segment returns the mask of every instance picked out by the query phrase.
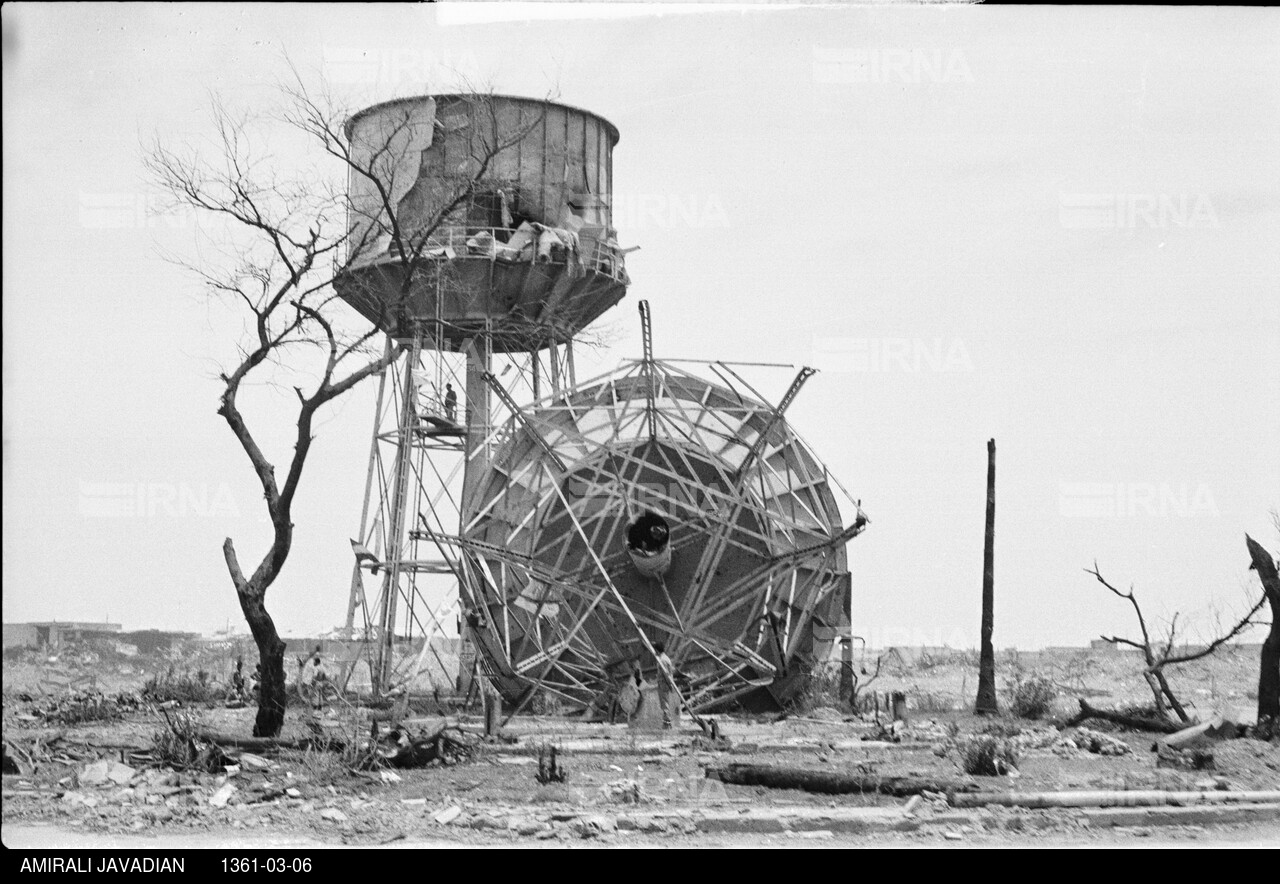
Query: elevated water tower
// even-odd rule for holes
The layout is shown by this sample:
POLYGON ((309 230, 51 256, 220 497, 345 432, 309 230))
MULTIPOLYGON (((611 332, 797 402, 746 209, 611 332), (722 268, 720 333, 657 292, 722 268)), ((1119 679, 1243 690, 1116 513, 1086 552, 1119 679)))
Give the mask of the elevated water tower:
POLYGON ((440 95, 383 102, 355 114, 345 126, 354 167, 349 179, 350 260, 334 286, 342 298, 404 348, 407 355, 388 368, 381 382, 346 625, 378 640, 369 666, 376 691, 395 681, 394 636, 429 634, 459 614, 450 603, 423 591, 435 574, 462 579, 458 553, 442 541, 459 533, 459 514, 469 503, 477 476, 485 474, 506 412, 504 397, 525 400, 561 393, 574 385, 573 341, 577 333, 624 297, 629 281, 611 222, 612 152, 620 137, 614 126, 596 114, 548 101, 496 95, 440 95), (500 378, 498 398, 486 377, 500 378))
POLYGON ((864 514, 787 422, 786 413, 813 371, 803 367, 774 403, 730 363, 701 361, 715 380, 696 376, 689 361, 654 359, 647 304, 641 302, 644 354, 613 373, 579 384, 573 365, 574 336, 623 298, 629 281, 611 222, 612 152, 619 134, 601 117, 555 103, 508 97, 448 95, 388 102, 360 112, 346 126, 354 165, 373 174, 352 174, 350 238, 356 252, 336 286, 340 295, 408 354, 382 375, 346 625, 367 635, 373 687, 381 692, 423 670, 451 671, 429 640, 464 618, 492 683, 517 710, 541 693, 584 708, 601 708, 634 675, 655 678, 656 643, 663 642, 688 681, 681 696, 693 714, 738 705, 773 709, 786 702, 849 631, 851 584, 845 547, 868 524, 864 514), (396 655, 395 637, 427 637, 416 655, 396 655))

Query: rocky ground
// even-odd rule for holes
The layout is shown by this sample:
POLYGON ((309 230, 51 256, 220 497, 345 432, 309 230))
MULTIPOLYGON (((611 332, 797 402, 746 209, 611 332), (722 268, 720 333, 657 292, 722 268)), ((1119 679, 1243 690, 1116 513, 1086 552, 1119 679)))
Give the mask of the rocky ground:
MULTIPOLYGON (((886 730, 886 721, 818 706, 783 719, 720 716, 729 747, 710 747, 691 724, 667 734, 566 718, 521 716, 508 726, 509 742, 485 743, 466 737, 467 751, 420 769, 350 770, 342 754, 314 749, 246 752, 227 749, 212 770, 176 769, 157 749, 155 734, 171 733, 174 721, 187 720, 197 731, 250 734, 253 710, 197 703, 165 704, 138 698, 136 690, 101 699, 117 707, 105 720, 69 720, 94 714, 92 704, 63 685, 42 692, 16 660, 17 682, 5 662, 4 738, 20 771, 3 776, 4 843, 78 843, 98 837, 123 845, 135 838, 237 844, 387 846, 502 844, 720 845, 803 846, 852 842, 893 846, 1132 843, 1280 843, 1280 803, 1258 808, 1079 809, 956 808, 941 793, 899 798, 876 794, 822 795, 795 790, 723 784, 706 776, 707 768, 743 761, 879 777, 901 775, 958 779, 988 791, 1162 790, 1180 792, 1266 791, 1280 789, 1280 747, 1244 738, 1214 744, 1212 770, 1158 767, 1152 736, 1093 723, 1082 729, 1008 718, 996 722, 941 708, 936 696, 955 689, 949 664, 896 674, 932 709, 911 711, 909 723, 886 730), (960 769, 965 739, 986 730, 1011 743, 1017 763, 1008 775, 967 777, 960 769), (554 744, 566 775, 563 783, 539 784, 539 756, 554 744)), ((376 713, 340 704, 323 711, 314 724, 337 737, 367 734, 376 713)), ((445 722, 478 733, 479 719, 463 715, 443 718, 411 712, 403 730, 408 735, 434 734, 445 722)), ((291 710, 284 737, 298 740, 312 733, 297 709, 291 710)), ((1247 693, 1247 683, 1210 673, 1215 690, 1247 693)))

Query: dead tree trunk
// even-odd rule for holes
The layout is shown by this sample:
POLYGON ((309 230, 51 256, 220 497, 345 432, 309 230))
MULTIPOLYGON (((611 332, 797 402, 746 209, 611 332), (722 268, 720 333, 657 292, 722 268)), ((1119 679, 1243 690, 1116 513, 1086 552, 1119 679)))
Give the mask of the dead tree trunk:
POLYGON ((278 736, 283 726, 287 704, 284 656, 286 648, 264 603, 266 587, 263 577, 256 573, 249 579, 244 578, 236 559, 232 541, 228 537, 224 543, 224 555, 236 589, 239 603, 259 652, 258 691, 258 710, 253 731, 253 737, 273 738, 278 736))
POLYGON ((286 644, 279 636, 273 620, 265 608, 261 594, 238 593, 241 607, 258 649, 260 661, 259 702, 253 733, 254 737, 274 737, 279 735, 283 726, 287 704, 284 660, 286 644))
POLYGON ((944 793, 977 790, 976 784, 968 780, 911 776, 883 776, 835 772, 828 770, 814 770, 777 766, 736 763, 706 769, 707 778, 718 779, 727 784, 785 789, 795 789, 822 794, 853 794, 876 793, 901 797, 919 794, 924 791, 944 793))
POLYGON ((1256 733, 1261 739, 1267 740, 1280 736, 1280 580, 1275 563, 1265 549, 1246 534, 1246 543, 1252 559, 1251 568, 1258 572, 1271 612, 1271 622, 1268 636, 1262 645, 1258 688, 1258 697, 1256 733))
POLYGON ((995 442, 993 438, 987 442, 988 455, 987 492, 984 557, 980 660, 979 665, 979 678, 975 710, 979 714, 997 714, 998 710, 995 679, 995 664, 993 642, 994 618, 994 534, 995 512, 995 442))
POLYGON ((1080 711, 1067 722, 1067 726, 1076 726, 1089 719, 1096 719, 1111 722, 1131 729, 1163 733, 1174 733, 1184 728, 1183 723, 1170 721, 1167 717, 1151 718, 1093 707, 1084 698, 1079 698, 1080 711))

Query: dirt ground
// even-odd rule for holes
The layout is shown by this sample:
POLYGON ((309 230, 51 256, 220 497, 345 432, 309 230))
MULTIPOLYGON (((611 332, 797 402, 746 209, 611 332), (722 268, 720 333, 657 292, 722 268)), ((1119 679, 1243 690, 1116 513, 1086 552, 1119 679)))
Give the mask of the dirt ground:
MULTIPOLYGON (((3 776, 3 841, 8 847, 166 840, 176 844, 290 846, 610 845, 615 846, 987 846, 1212 844, 1233 845, 1280 844, 1280 813, 1261 818, 1228 817, 1227 824, 1100 825, 1078 811, 998 808, 957 812, 938 794, 917 802, 876 794, 833 795, 721 784, 706 778, 707 767, 746 762, 880 776, 903 775, 960 778, 958 742, 994 724, 960 710, 971 703, 975 672, 969 654, 906 655, 883 666, 872 690, 907 690, 912 708, 892 743, 873 714, 855 716, 825 705, 819 689, 787 717, 716 716, 732 747, 711 750, 690 722, 666 733, 552 716, 521 716, 509 722, 507 743, 483 743, 459 763, 415 769, 350 772, 333 753, 297 750, 232 757, 233 767, 215 773, 165 768, 153 757, 153 736, 167 729, 166 717, 188 712, 204 730, 243 735, 251 732, 253 710, 195 703, 163 709, 144 701, 113 720, 65 724, 42 717, 83 680, 88 667, 102 692, 139 691, 145 679, 173 661, 118 661, 65 654, 56 662, 6 654, 4 673, 4 737, 21 771, 3 776), (567 775, 563 783, 540 785, 536 780, 539 747, 555 745, 567 775), (790 819, 779 832, 777 813, 790 819)), ((1046 722, 1004 718, 995 723, 1018 748, 1015 775, 970 778, 983 791, 1158 790, 1162 791, 1280 790, 1280 749, 1248 738, 1217 743, 1212 771, 1157 768, 1152 736, 1089 723, 1125 754, 1100 755, 1063 743, 1077 731, 1046 722)), ((1054 709, 1071 712, 1079 695, 1100 706, 1141 702, 1143 684, 1130 658, 1113 653, 1083 651, 1071 654, 1002 656, 1004 682, 1033 673, 1052 679, 1063 692, 1054 709)), ((1177 672, 1172 682, 1199 715, 1248 712, 1258 661, 1233 649, 1202 665, 1177 672)), ((340 704, 322 711, 318 723, 332 734, 367 734, 374 713, 340 704)), ((429 734, 447 722, 478 733, 476 715, 434 716, 411 712, 405 726, 410 733, 429 734)), ((307 736, 301 710, 291 709, 283 737, 307 736)))

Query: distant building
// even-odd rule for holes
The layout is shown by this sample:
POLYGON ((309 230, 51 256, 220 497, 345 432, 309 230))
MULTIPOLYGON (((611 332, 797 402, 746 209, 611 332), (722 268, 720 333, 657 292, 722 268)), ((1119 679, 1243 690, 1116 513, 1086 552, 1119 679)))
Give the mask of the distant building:
POLYGON ((165 631, 152 629, 121 633, 117 637, 120 641, 136 647, 138 652, 144 655, 148 655, 171 649, 173 646, 201 638, 199 633, 165 631))
POLYGON ((37 633, 34 624, 24 623, 4 623, 3 628, 3 647, 6 651, 11 648, 33 648, 38 646, 37 633))
POLYGON ((4 648, 19 647, 40 648, 50 652, 57 652, 64 643, 99 637, 118 638, 122 627, 117 623, 57 621, 16 624, 4 624, 3 629, 4 648))
POLYGON ((1123 653, 1130 652, 1140 652, 1140 649, 1128 645, 1109 642, 1103 639, 1095 639, 1090 642, 1089 648, 1094 651, 1123 653))

